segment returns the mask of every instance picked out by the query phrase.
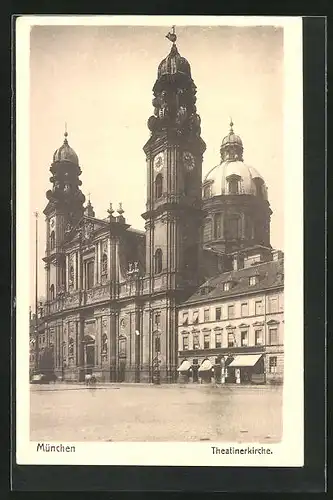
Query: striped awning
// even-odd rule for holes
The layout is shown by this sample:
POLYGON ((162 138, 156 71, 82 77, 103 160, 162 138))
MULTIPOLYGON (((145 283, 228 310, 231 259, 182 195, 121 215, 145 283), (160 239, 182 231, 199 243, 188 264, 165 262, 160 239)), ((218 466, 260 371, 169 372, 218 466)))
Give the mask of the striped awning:
POLYGON ((189 361, 188 360, 184 360, 181 364, 177 370, 177 371, 182 372, 188 371, 191 367, 191 365, 189 361))
POLYGON ((262 356, 262 354, 242 354, 244 355, 239 355, 235 357, 231 363, 230 362, 229 367, 251 367, 255 365, 259 360, 262 356))
POLYGON ((210 360, 208 359, 207 359, 203 361, 203 362, 200 366, 198 371, 200 372, 203 371, 207 371, 211 370, 213 366, 210 360))

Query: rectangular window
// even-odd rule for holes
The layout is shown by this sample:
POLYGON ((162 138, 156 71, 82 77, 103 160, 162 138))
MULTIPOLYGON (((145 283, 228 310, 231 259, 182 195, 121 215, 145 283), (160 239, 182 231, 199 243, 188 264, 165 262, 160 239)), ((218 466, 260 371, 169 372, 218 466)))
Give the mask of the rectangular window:
POLYGON ((256 301, 255 302, 255 315, 261 315, 262 313, 262 301, 260 300, 256 301))
POLYGON ((215 319, 216 321, 221 320, 221 307, 216 307, 215 310, 215 319))
POLYGON ((199 338, 199 336, 198 335, 194 335, 193 338, 193 349, 200 349, 199 338))
POLYGON ((189 348, 189 337, 187 336, 183 336, 183 350, 188 350, 189 348))
POLYGON ((269 297, 268 306, 268 312, 271 313, 276 313, 278 310, 278 304, 277 297, 269 297))
POLYGON ((222 337, 221 333, 217 333, 216 335, 215 333, 215 348, 220 348, 222 344, 222 337))
POLYGON ((208 322, 210 319, 210 311, 209 309, 205 309, 204 312, 204 322, 208 322))
POLYGON ((91 289, 93 287, 94 283, 94 263, 95 262, 91 261, 86 263, 86 269, 87 289, 91 289))
POLYGON ((155 339, 155 352, 158 353, 161 351, 160 336, 157 336, 155 339))
POLYGON ((277 328, 270 328, 269 331, 269 344, 272 345, 277 345, 278 343, 278 341, 277 328))
POLYGON ((194 324, 198 324, 199 322, 199 311, 195 311, 193 312, 192 323, 194 324))
POLYGON ((223 290, 225 291, 229 291, 230 289, 230 282, 227 282, 223 284, 223 290))
POLYGON ((241 306, 241 316, 244 317, 248 316, 248 303, 242 303, 241 306))
POLYGON ((248 335, 247 331, 242 331, 241 334, 241 346, 247 346, 248 344, 248 335))
POLYGON ((188 312, 186 311, 187 312, 183 312, 182 323, 184 325, 188 325, 188 312))
POLYGON ((273 356, 269 358, 269 373, 276 373, 277 371, 277 357, 275 356, 273 356))
POLYGON ((205 334, 204 337, 204 349, 209 349, 210 347, 210 334, 205 334))
POLYGON ((262 343, 262 330, 255 330, 255 345, 262 345, 263 341, 262 343))
POLYGON ((234 307, 234 305, 229 305, 228 308, 228 319, 233 318, 235 314, 234 307))
POLYGON ((234 341, 234 334, 232 333, 228 333, 228 347, 234 347, 235 342, 234 341))

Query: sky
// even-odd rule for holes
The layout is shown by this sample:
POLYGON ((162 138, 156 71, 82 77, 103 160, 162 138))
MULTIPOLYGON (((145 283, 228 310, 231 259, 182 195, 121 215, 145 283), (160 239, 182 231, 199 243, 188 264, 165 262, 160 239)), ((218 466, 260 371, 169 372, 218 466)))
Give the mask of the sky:
MULTIPOLYGON (((146 121, 153 114, 152 89, 156 79, 158 63, 169 53, 171 43, 165 38, 170 26, 35 26, 31 28, 30 49, 30 243, 30 282, 31 304, 34 304, 35 242, 35 226, 34 211, 39 211, 38 274, 38 295, 45 296, 44 254, 46 225, 43 211, 47 203, 45 193, 51 187, 49 170, 54 151, 62 144, 66 121, 68 133, 68 142, 78 155, 82 172, 82 190, 85 195, 89 193, 97 216, 105 219, 110 202, 116 207, 122 201, 127 222, 137 229, 144 229, 144 221, 140 216, 145 210, 146 182, 146 164, 143 146, 150 136, 146 121)), ((283 249, 283 45, 283 29, 274 27, 180 26, 176 28, 178 51, 190 62, 193 79, 197 87, 197 110, 201 117, 202 137, 207 145, 203 163, 203 176, 220 161, 219 149, 223 138, 228 133, 231 116, 234 124, 234 130, 242 139, 244 147, 244 162, 256 168, 265 179, 272 211, 271 226, 271 243, 274 248, 283 249)))

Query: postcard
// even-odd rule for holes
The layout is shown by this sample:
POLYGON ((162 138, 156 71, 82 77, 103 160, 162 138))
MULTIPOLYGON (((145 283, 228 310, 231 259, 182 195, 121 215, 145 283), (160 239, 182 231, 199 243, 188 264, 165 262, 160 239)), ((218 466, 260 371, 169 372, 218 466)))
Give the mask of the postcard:
POLYGON ((16 306, 16 444, 17 464, 241 466, 299 467, 303 465, 303 212, 302 19, 297 17, 121 16, 35 16, 16 18, 16 306))

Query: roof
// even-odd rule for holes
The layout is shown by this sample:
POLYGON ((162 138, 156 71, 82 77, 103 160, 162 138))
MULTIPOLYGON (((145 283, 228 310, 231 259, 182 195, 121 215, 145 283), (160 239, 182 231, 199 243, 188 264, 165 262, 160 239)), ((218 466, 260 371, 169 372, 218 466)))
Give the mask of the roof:
POLYGON ((249 293, 278 286, 283 287, 284 271, 283 258, 280 259, 266 262, 238 270, 221 273, 211 278, 201 285, 196 291, 183 305, 201 301, 206 303, 207 300, 227 297, 248 292, 249 293), (249 285, 249 278, 253 276, 259 276, 258 284, 253 285, 249 285), (230 289, 226 291, 223 290, 223 284, 227 282, 232 282, 230 289))

